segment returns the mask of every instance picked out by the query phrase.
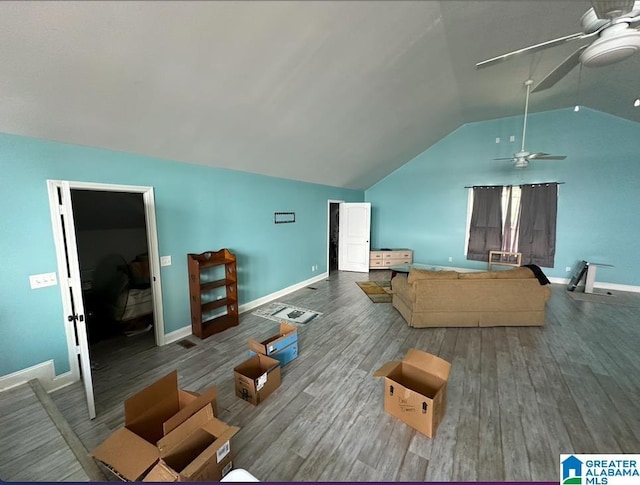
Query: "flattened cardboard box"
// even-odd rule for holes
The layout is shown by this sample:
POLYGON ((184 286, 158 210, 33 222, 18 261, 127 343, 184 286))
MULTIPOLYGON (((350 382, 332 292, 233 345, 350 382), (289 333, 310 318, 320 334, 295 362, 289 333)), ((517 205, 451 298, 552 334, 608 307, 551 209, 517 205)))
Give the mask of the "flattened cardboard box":
POLYGON ((234 375, 236 395, 241 398, 255 405, 263 401, 274 391, 280 386, 281 380, 280 364, 277 360, 262 354, 257 354, 234 368, 234 375))
POLYGON ((384 401, 385 412, 389 413, 430 438, 435 435, 437 428, 444 417, 446 408, 446 388, 451 366, 450 363, 434 355, 415 349, 410 349, 401 362, 388 362, 374 373, 374 377, 384 377, 385 388, 384 401))
POLYGON ((159 459, 159 450, 156 444, 159 439, 179 425, 203 407, 210 403, 212 409, 216 412, 216 388, 210 388, 200 395, 189 391, 179 390, 177 382, 177 372, 173 371, 128 399, 124 403, 125 425, 113 433, 91 453, 94 458, 101 462, 123 481, 139 481, 145 474, 159 459))
POLYGON ((278 360, 281 366, 285 365, 296 358, 298 355, 298 342, 297 327, 281 321, 280 326, 279 333, 261 342, 251 339, 248 342, 251 356, 258 354, 266 355, 278 360))
POLYGON ((144 481, 171 481, 218 481, 232 469, 232 456, 231 439, 240 429, 236 427, 228 425, 214 417, 213 409, 210 403, 196 413, 157 442, 160 453, 160 460, 149 473, 145 476, 144 481))

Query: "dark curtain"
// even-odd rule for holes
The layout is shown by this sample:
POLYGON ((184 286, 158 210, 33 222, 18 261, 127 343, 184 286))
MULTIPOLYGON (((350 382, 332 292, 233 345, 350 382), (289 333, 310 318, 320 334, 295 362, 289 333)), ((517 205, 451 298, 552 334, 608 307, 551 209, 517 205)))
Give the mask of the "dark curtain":
POLYGON ((522 253, 522 264, 533 264, 544 267, 554 267, 554 262, 556 239, 557 193, 557 183, 537 185, 525 185, 521 187, 521 207, 518 251, 522 253))
POLYGON ((473 207, 472 211, 467 259, 481 261, 488 261, 488 252, 491 250, 500 250, 502 243, 502 214, 501 199, 503 186, 473 187, 473 207))

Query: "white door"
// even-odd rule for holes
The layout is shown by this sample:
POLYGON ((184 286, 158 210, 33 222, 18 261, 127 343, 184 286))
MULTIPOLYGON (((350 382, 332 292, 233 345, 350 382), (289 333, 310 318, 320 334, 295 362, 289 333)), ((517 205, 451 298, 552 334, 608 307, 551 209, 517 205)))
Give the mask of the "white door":
POLYGON ((89 415, 90 419, 94 419, 96 415, 90 362, 88 341, 82 294, 77 247, 69 182, 62 181, 57 183, 49 183, 50 195, 54 196, 57 203, 52 206, 52 211, 57 209, 57 216, 54 220, 54 233, 57 246, 60 245, 57 251, 58 257, 59 277, 63 299, 63 307, 65 311, 65 326, 67 326, 67 335, 73 336, 72 341, 68 342, 70 349, 70 354, 75 354, 75 358, 69 359, 72 375, 78 375, 78 357, 80 362, 80 370, 85 390, 89 415), (64 261, 59 260, 63 257, 64 261))
POLYGON ((342 271, 369 272, 370 232, 371 203, 341 203, 339 217, 339 254, 338 269, 342 271))

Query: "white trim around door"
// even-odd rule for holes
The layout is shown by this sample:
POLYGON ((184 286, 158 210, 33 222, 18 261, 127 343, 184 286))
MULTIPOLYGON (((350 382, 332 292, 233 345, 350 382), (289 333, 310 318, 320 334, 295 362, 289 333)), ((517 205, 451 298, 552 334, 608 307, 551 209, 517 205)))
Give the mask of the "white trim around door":
MULTIPOLYGON (((84 320, 82 296, 74 294, 73 298, 81 300, 75 305, 83 313, 78 315, 69 292, 70 285, 75 287, 81 283, 72 275, 79 275, 79 267, 75 237, 65 242, 65 233, 75 233, 72 214, 68 214, 64 221, 70 223, 71 227, 63 227, 61 220, 61 195, 73 189, 137 193, 142 194, 144 206, 154 315, 154 328, 156 344, 160 346, 165 344, 160 265, 153 187, 121 185, 55 180, 47 180, 51 216, 63 307, 63 316, 67 341, 71 379, 77 382, 81 377, 78 355, 83 363, 88 357, 88 352, 83 352, 88 346, 86 331, 77 333, 76 326, 66 317, 75 315, 80 321, 84 320), (71 281, 67 282, 67 275, 71 275, 71 281), (74 254, 67 255, 67 251, 74 254)), ((87 389, 87 399, 90 417, 94 417, 92 389, 90 389, 91 378, 90 372, 85 382, 87 389)), ((71 202, 67 201, 70 208, 71 202)))

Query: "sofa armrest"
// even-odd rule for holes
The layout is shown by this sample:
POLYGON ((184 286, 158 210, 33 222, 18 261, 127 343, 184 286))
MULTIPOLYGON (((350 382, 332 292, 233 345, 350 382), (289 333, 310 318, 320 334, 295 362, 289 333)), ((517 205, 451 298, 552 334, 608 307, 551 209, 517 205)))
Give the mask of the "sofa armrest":
POLYGON ((416 296, 415 290, 413 285, 408 283, 408 278, 407 274, 397 274, 391 281, 391 286, 393 294, 397 295, 408 303, 412 303, 415 302, 416 296))

